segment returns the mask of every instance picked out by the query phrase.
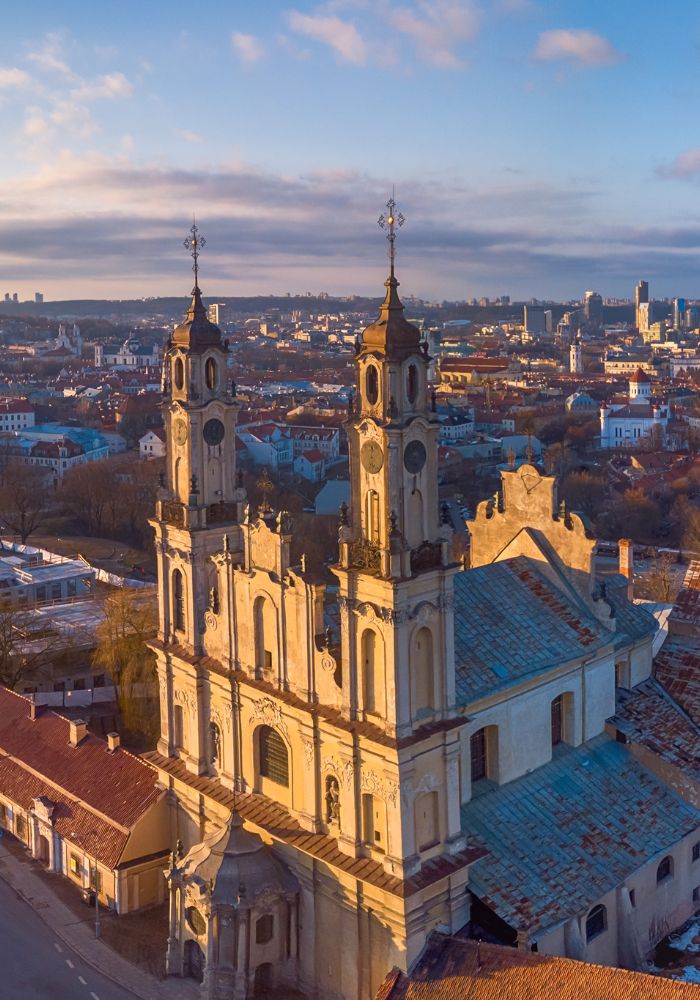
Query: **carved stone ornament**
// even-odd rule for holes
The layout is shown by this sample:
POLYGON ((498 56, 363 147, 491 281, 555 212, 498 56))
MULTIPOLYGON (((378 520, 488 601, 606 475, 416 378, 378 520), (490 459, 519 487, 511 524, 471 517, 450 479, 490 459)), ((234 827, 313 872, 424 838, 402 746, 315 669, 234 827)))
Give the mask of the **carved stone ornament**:
POLYGON ((216 723, 223 732, 224 725, 227 733, 230 734, 231 730, 232 715, 231 708, 229 704, 224 704, 223 709, 219 706, 212 707, 211 714, 212 721, 216 723))
POLYGON ((332 656, 328 655, 323 655, 321 658, 321 666, 324 671, 331 673, 335 672, 336 666, 336 661, 332 656))
POLYGON ((213 632, 217 630, 218 624, 218 620, 216 615, 212 610, 207 610, 204 615, 204 622, 206 630, 213 632))
POLYGON ((174 700, 186 707, 188 712, 191 717, 194 717, 196 713, 196 698, 190 691, 178 689, 174 693, 174 700))
POLYGON ((331 773, 337 775, 344 786, 349 789, 352 787, 355 772, 354 763, 352 759, 347 760, 343 762, 331 757, 325 757, 322 762, 322 772, 325 774, 331 773))
POLYGON ((419 625, 426 625, 435 615, 437 610, 435 606, 429 602, 423 601, 414 608, 411 618, 416 621, 419 625))
POLYGON ((302 739, 302 744, 307 768, 311 768, 314 757, 314 741, 310 739, 302 739))
POLYGON ((381 621, 380 617, 381 613, 377 607, 367 601, 354 608, 354 613, 359 617, 363 618, 370 624, 381 621))
POLYGON ((288 740, 289 739, 287 726, 279 706, 272 698, 266 696, 253 702, 252 713, 249 722, 251 723, 257 720, 280 730, 288 740))

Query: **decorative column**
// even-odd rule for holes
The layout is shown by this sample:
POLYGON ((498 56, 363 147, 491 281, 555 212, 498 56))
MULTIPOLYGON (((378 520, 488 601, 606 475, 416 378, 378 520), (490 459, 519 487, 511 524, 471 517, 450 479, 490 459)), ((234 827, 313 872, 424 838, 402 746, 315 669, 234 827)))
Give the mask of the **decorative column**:
POLYGON ((182 888, 175 864, 175 857, 174 852, 171 858, 172 867, 166 876, 169 888, 169 934, 167 943, 166 962, 166 971, 168 975, 182 975, 182 959, 179 940, 180 934, 179 916, 177 901, 177 891, 182 888))

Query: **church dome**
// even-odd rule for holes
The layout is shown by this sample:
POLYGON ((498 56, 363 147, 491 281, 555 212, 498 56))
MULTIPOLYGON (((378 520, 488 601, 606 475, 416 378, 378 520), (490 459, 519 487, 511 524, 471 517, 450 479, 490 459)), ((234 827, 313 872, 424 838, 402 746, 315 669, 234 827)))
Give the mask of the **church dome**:
POLYGON ((177 346, 189 349, 204 348, 210 346, 222 346, 222 340, 220 328, 209 320, 203 304, 199 287, 195 285, 192 295, 192 301, 185 320, 177 326, 173 334, 173 343, 177 346))
POLYGON ((282 895, 295 894, 299 888, 295 878, 258 836, 246 830, 238 811, 233 811, 228 826, 192 849, 185 860, 183 867, 184 874, 207 885, 214 883, 212 902, 226 905, 236 905, 243 897, 250 903, 267 891, 276 891, 282 895))
POLYGON ((377 319, 365 329, 362 338, 362 347, 366 352, 378 351, 390 358, 400 359, 419 352, 421 336, 418 328, 404 317, 404 308, 397 291, 399 283, 392 272, 385 284, 387 291, 377 319))
POLYGON ((647 374, 639 367, 636 372, 630 377, 629 382, 637 384, 648 384, 652 381, 647 374))

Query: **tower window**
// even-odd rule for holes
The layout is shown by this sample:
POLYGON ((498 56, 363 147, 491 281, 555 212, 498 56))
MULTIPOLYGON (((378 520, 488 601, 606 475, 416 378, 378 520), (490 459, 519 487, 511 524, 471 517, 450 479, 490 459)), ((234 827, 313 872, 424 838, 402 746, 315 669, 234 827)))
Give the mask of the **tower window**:
POLYGON ((407 396, 409 403, 413 404, 416 400, 418 388, 418 372, 416 367, 414 364, 410 364, 408 368, 407 377, 407 396))
POLYGON ((656 878, 657 884, 658 884, 671 878, 673 874, 673 862, 671 856, 666 856, 659 864, 657 869, 656 878))
POLYGON ((371 405, 376 404, 379 397, 379 381, 378 370, 375 365, 371 365, 367 368, 366 375, 366 396, 367 402, 371 405))
POLYGON ((275 730, 265 725, 259 728, 259 747, 260 775, 286 787, 289 785, 289 766, 287 749, 283 740, 275 730))
POLYGON ((212 391, 216 389, 217 385, 217 366, 215 360, 212 358, 208 358, 205 367, 205 380, 207 388, 212 391))
POLYGON ((256 933, 256 944, 265 944, 272 940, 274 931, 274 916, 271 914, 265 914, 256 921, 255 935, 256 933))
POLYGON ((589 942, 607 930, 607 914, 606 907, 601 904, 592 908, 587 917, 586 922, 586 940, 589 942))
POLYGON ((174 365, 174 382, 177 390, 182 390, 184 385, 184 364, 181 358, 176 358, 174 365))
POLYGON ((178 631, 184 631, 185 612, 184 599, 184 592, 183 577, 181 571, 176 569, 173 574, 173 610, 174 628, 178 631))
POLYGON ((470 741, 471 769, 471 778, 472 782, 476 782, 487 777, 486 729, 480 729, 471 736, 470 741))

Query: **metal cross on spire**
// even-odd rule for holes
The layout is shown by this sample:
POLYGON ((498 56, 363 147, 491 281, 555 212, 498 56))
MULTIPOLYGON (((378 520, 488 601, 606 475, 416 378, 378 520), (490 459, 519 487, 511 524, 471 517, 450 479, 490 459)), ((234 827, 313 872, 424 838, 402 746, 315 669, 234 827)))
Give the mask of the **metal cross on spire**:
POLYGON ((193 223, 189 231, 189 234, 183 244, 193 258, 193 269, 195 277, 195 288, 198 288, 198 261, 200 252, 206 244, 205 238, 199 235, 199 230, 193 216, 193 223))
POLYGON ((397 229, 403 226, 405 219, 401 212, 397 210, 397 206, 394 197, 394 191, 392 187, 392 195, 386 204, 387 212, 382 214, 377 221, 380 228, 386 232, 386 237, 389 243, 390 274, 393 278, 396 252, 395 249, 395 242, 397 234, 397 229))

